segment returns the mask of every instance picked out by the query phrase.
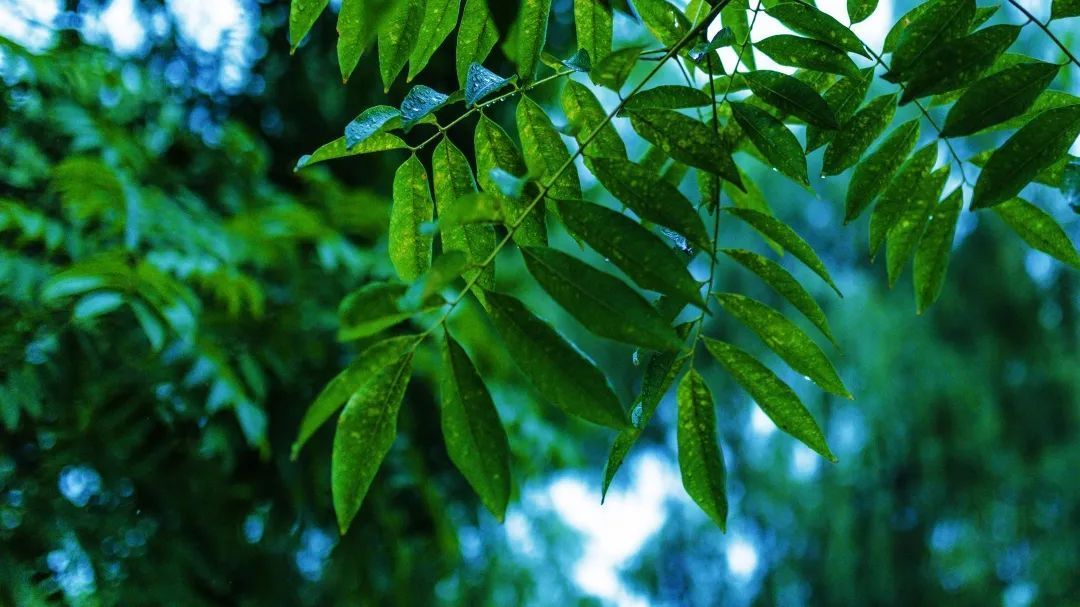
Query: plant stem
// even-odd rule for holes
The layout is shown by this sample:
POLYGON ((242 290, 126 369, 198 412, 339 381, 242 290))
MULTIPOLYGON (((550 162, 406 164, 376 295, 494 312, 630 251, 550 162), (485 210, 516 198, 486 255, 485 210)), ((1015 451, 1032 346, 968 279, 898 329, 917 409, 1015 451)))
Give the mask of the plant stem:
POLYGON ((1010 3, 1027 17, 1029 21, 1034 23, 1063 51, 1070 61, 1078 67, 1080 67, 1080 60, 1077 59, 1063 42, 1050 30, 1048 26, 1035 18, 1033 14, 1028 11, 1024 6, 1015 0, 1009 0, 1010 3))
POLYGON ((439 320, 419 335, 423 339, 444 324, 458 304, 463 300, 475 285, 483 270, 493 262, 499 253, 509 242, 518 228, 522 225, 528 216, 540 203, 557 181, 583 154, 585 149, 598 137, 600 133, 626 105, 627 100, 643 88, 660 70, 667 61, 673 57, 689 42, 708 27, 710 23, 731 0, 720 0, 701 23, 690 30, 681 40, 665 53, 661 59, 614 109, 605 118, 580 144, 578 148, 554 173, 516 219, 507 226, 507 234, 496 245, 487 258, 476 267, 477 271, 466 283, 465 287, 452 301, 448 302, 448 307, 439 320))

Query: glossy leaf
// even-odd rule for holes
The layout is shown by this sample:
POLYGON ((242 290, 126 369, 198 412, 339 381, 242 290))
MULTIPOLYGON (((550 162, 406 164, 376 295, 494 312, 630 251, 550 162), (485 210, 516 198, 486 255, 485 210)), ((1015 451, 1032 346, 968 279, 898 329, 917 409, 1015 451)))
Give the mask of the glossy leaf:
POLYGON ((443 372, 439 374, 441 401, 441 427, 450 459, 466 479, 488 510, 501 522, 504 518, 511 491, 510 452, 507 436, 489 392, 465 350, 447 333, 443 353, 443 372))
POLYGON ((347 125, 344 132, 346 149, 351 151, 354 147, 375 135, 386 130, 401 118, 401 111, 390 106, 382 105, 377 105, 363 111, 360 115, 347 125))
POLYGON ((926 2, 915 5, 915 7, 895 22, 887 34, 882 46, 884 54, 894 52, 906 30, 914 22, 934 4, 933 2, 926 2))
POLYGON ((934 47, 912 67, 910 77, 901 96, 901 104, 905 104, 914 99, 928 95, 944 93, 963 87, 973 81, 993 65, 1000 55, 1016 40, 1021 27, 1013 25, 994 25, 971 34, 934 47))
POLYGON ((401 0, 392 15, 388 16, 383 27, 378 32, 379 57, 379 66, 385 92, 387 91, 407 62, 418 40, 427 0, 401 0))
POLYGON ((878 0, 847 0, 847 12, 852 23, 859 23, 866 20, 876 9, 878 4, 878 0))
POLYGON ((393 203, 391 209, 389 233, 389 257, 400 280, 410 282, 422 276, 430 266, 432 255, 432 238, 424 233, 422 225, 433 220, 434 209, 427 172, 416 156, 411 156, 395 173, 393 188, 393 203))
POLYGON ((340 531, 344 535, 359 510, 373 479, 396 438, 398 412, 410 377, 412 356, 409 354, 379 371, 351 396, 338 421, 334 439, 331 461, 331 487, 334 506, 340 531))
POLYGON ((488 303, 491 320, 502 339, 511 357, 539 394, 566 413, 594 423, 618 429, 630 427, 626 414, 603 374, 586 358, 548 324, 535 316, 517 298, 485 290, 485 298, 488 303))
POLYGON ((707 250, 711 247, 711 240, 700 217, 691 204, 679 190, 644 167, 626 160, 611 158, 597 158, 592 161, 593 171, 600 183, 617 199, 643 218, 676 231, 700 248, 707 250))
POLYGON ((935 207, 925 232, 916 249, 913 266, 916 309, 919 315, 939 297, 945 278, 960 213, 963 207, 962 190, 958 188, 935 207))
POLYGON ((318 429, 354 394, 370 382, 377 373, 412 353, 420 341, 418 336, 410 335, 389 338, 373 344, 357 355, 350 365, 329 381, 307 410, 299 425, 298 436, 292 447, 291 458, 295 460, 303 446, 318 429))
MULTIPOLYGON (((515 176, 523 176, 527 173, 524 162, 516 146, 505 131, 497 123, 482 115, 476 126, 474 144, 476 155, 478 181, 483 191, 504 201, 511 223, 516 222, 525 210, 527 203, 519 197, 513 197, 504 195, 492 173, 496 168, 515 176)), ((514 234, 514 242, 522 246, 537 245, 545 245, 547 240, 542 204, 536 206, 514 234)))
POLYGON ((679 349, 682 343, 669 325, 644 298, 620 280, 560 251, 544 247, 523 247, 522 252, 529 272, 552 298, 591 332, 599 336, 655 350, 666 351, 679 349))
POLYGON ((837 459, 828 446, 824 435, 813 417, 791 387, 757 359, 733 345, 705 337, 704 342, 709 352, 754 400, 778 428, 795 438, 830 461, 835 463, 837 459))
POLYGON ((1003 70, 972 84, 950 109, 942 130, 942 136, 951 137, 973 134, 986 128, 1006 121, 1027 111, 1050 84, 1060 69, 1060 65, 1037 62, 1017 65, 1003 70))
POLYGON ((859 69, 845 52, 818 40, 780 33, 753 44, 757 49, 781 65, 855 77, 859 76, 859 69))
POLYGON ((399 302, 401 306, 414 310, 419 310, 425 306, 440 305, 444 302, 438 294, 462 275, 469 265, 469 258, 465 252, 449 250, 444 252, 433 259, 431 267, 427 273, 411 285, 399 302))
MULTIPOLYGON (((467 256, 470 264, 475 266, 485 261, 494 249, 496 242, 495 232, 491 226, 475 225, 462 225, 473 222, 463 220, 453 221, 453 217, 468 214, 461 210, 464 205, 460 202, 463 198, 476 194, 477 187, 467 157, 447 138, 443 138, 432 152, 432 177, 435 201, 438 212, 443 251, 463 251, 467 256)), ((494 286, 494 262, 482 270, 477 282, 481 287, 490 288, 494 286)), ((468 281, 478 270, 467 270, 464 275, 468 281)), ((494 221, 502 222, 501 211, 494 221)), ((498 204, 498 200, 491 197, 498 204)))
POLYGON ((781 122, 766 111, 748 104, 737 102, 730 102, 733 118, 757 149, 761 152, 771 165, 783 174, 804 185, 809 185, 806 162, 800 143, 793 133, 781 122))
POLYGON ((469 66, 464 91, 464 98, 467 107, 472 107, 485 98, 508 85, 512 80, 499 76, 478 63, 474 63, 469 66))
POLYGON ((642 47, 630 47, 615 51, 595 61, 593 68, 589 74, 592 82, 618 92, 626 82, 635 66, 642 51, 642 47))
POLYGON ((930 218, 931 211, 937 206, 950 171, 946 165, 933 172, 920 187, 917 195, 912 196, 886 236, 886 262, 889 285, 893 286, 912 256, 930 218))
POLYGON ((1032 248, 1047 254, 1070 266, 1080 269, 1080 255, 1072 241, 1054 218, 1038 207, 1020 198, 1014 198, 994 206, 993 211, 1032 248))
POLYGON ((867 68, 857 77, 849 77, 841 78, 824 92, 823 98, 832 112, 834 112, 837 125, 834 130, 822 130, 819 125, 809 124, 806 135, 806 149, 808 153, 817 149, 829 143, 834 139, 836 134, 835 129, 839 129, 842 124, 848 122, 862 104, 873 80, 873 68, 867 68))
POLYGON ((518 75, 523 82, 529 82, 533 80, 546 40, 549 16, 551 9, 551 0, 521 0, 521 6, 519 14, 519 26, 517 32, 517 43, 515 59, 518 67, 518 75))
POLYGON ((836 343, 829 326, 825 313, 813 298, 791 274, 779 264, 759 254, 744 249, 722 249, 723 253, 760 278, 773 290, 782 296, 813 323, 831 342, 836 343))
MULTIPOLYGON (((731 32, 735 42, 738 47, 748 44, 750 37, 750 29, 748 13, 749 7, 749 0, 729 0, 721 10, 721 21, 723 28, 731 32)), ((757 69, 752 48, 747 46, 745 52, 741 53, 741 64, 752 70, 757 69)))
POLYGON ((707 127, 702 123, 672 110, 628 111, 634 130, 645 139, 662 150, 672 158, 691 166, 708 171, 741 187, 741 181, 730 152, 713 129, 707 127))
POLYGON ((342 0, 338 14, 337 27, 338 36, 337 45, 337 57, 343 82, 347 82, 358 64, 361 57, 376 39, 378 32, 382 29, 387 17, 393 15, 405 0, 342 0))
POLYGON ((752 93, 762 101, 796 117, 811 125, 826 129, 835 129, 839 127, 837 117, 827 102, 810 86, 791 76, 778 72, 766 70, 759 70, 742 74, 752 93))
POLYGON ((516 120, 525 162, 530 175, 537 179, 543 186, 549 186, 548 196, 555 199, 581 199, 582 197, 577 169, 570 160, 570 154, 564 142, 544 110, 526 95, 522 95, 517 107, 516 120))
POLYGON ((717 441, 715 407, 711 392, 700 375, 693 368, 682 378, 677 391, 678 418, 677 431, 678 456, 683 485, 687 493, 722 530, 726 530, 726 521, 728 509, 726 493, 726 478, 723 457, 717 441))
POLYGON ((623 271, 642 288, 659 292, 678 299, 704 307, 705 303, 700 294, 700 285, 691 275, 686 266, 686 260, 660 238, 629 217, 596 204, 584 201, 565 201, 558 204, 561 219, 570 233, 584 242, 623 271))
MULTIPOLYGON (((408 285, 397 283, 374 282, 366 285, 346 296, 341 302, 338 309, 338 333, 337 337, 339 341, 349 341, 373 335, 408 319, 414 314, 414 310, 402 306, 398 303, 408 290, 408 285)), ((428 304, 439 305, 439 301, 429 301, 428 304)))
POLYGON ((289 35, 292 51, 298 47, 317 19, 327 7, 329 0, 292 0, 289 15, 289 35))
POLYGON ((837 133, 825 151, 821 175, 836 175, 857 164, 864 154, 892 121, 896 107, 896 94, 886 94, 871 100, 865 107, 854 114, 837 133))
POLYGON ((389 133, 379 133, 358 144, 350 149, 346 147, 346 140, 344 136, 334 140, 322 146, 309 155, 302 156, 298 161, 294 169, 296 171, 313 164, 327 160, 383 151, 408 148, 407 143, 397 136, 389 133))
POLYGON ((847 189, 845 208, 845 223, 853 221, 884 191, 897 171, 902 166, 918 140, 920 129, 919 119, 913 119, 897 127, 876 150, 859 163, 852 176, 847 189))
POLYGON ((899 38, 890 63, 890 72, 896 80, 906 80, 912 69, 934 54, 934 50, 950 40, 962 37, 968 33, 975 13, 975 0, 934 0, 926 4, 927 8, 915 17, 903 31, 899 38))
POLYGON ((843 296, 829 274, 824 264, 813 250, 811 246, 794 231, 784 223, 762 212, 743 208, 732 208, 728 207, 725 211, 739 218, 764 236, 780 245, 823 279, 838 295, 843 296))
POLYGON ((973 209, 985 208, 999 204, 1014 197, 1035 178, 1038 173, 1056 162, 1066 153, 1080 135, 1080 104, 1048 110, 1040 114, 1015 133, 993 153, 983 168, 975 187, 971 205, 973 209))
POLYGON ((424 85, 416 85, 409 92, 403 100, 401 106, 401 115, 403 119, 403 128, 407 130, 417 123, 430 115, 449 101, 451 97, 424 85))
POLYGON ((805 376, 825 390, 833 394, 847 398, 853 398, 845 387, 828 358, 818 345, 797 326, 776 310, 746 296, 732 293, 721 293, 716 295, 722 307, 754 332, 771 349, 795 371, 805 376))
POLYGON ((1061 19, 1080 16, 1080 0, 1052 0, 1051 15, 1051 19, 1061 19))
POLYGON ((589 137, 599 128, 598 132, 584 152, 586 157, 602 157, 627 158, 626 146, 610 121, 606 121, 607 113, 588 87, 572 80, 568 80, 561 94, 562 107, 579 145, 589 137))
POLYGON ((785 1, 768 8, 766 12, 771 16, 793 31, 829 44, 845 51, 854 53, 869 57, 860 39, 847 27, 828 14, 821 11, 810 4, 797 1, 785 1))
POLYGON ((613 19, 611 5, 604 0, 574 0, 574 20, 578 46, 586 50, 594 62, 600 61, 612 51, 613 27, 613 19))
POLYGON ((634 0, 634 6, 643 23, 653 36, 663 45, 667 47, 672 47, 679 43, 691 29, 690 23, 680 10, 666 0, 634 0))
POLYGON ((473 70, 472 66, 482 64, 498 40, 499 34, 487 4, 488 0, 465 0, 465 5, 463 9, 456 44, 456 66, 459 85, 465 88, 467 104, 471 106, 479 98, 475 95, 469 100, 467 81, 469 73, 473 70))
POLYGON ((411 81, 416 75, 420 73, 457 24, 461 0, 426 0, 426 9, 420 28, 418 38, 409 59, 409 71, 407 79, 411 81))
POLYGON ((712 103, 711 97, 698 89, 680 85, 662 85, 640 91, 627 99, 619 115, 625 115, 626 111, 658 109, 681 109, 707 106, 712 103))
POLYGON ((892 228, 914 196, 918 196, 922 188, 927 182, 937 158, 938 150, 936 141, 923 147, 907 160, 886 188, 871 215, 870 228, 870 252, 872 257, 884 241, 888 231, 892 228))

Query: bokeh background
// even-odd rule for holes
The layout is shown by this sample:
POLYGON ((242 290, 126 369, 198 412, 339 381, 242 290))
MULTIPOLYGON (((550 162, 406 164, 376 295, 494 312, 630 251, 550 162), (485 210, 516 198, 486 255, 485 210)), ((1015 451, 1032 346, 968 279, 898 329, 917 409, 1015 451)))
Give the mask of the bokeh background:
MULTIPOLYGON (((353 288, 391 275, 385 241, 390 179, 402 153, 363 156, 293 172, 297 158, 339 135, 346 122, 371 104, 400 102, 407 85, 382 92, 372 50, 346 85, 337 71, 333 16, 324 16, 295 56, 288 53, 286 0, 0 0, 0 605, 769 605, 937 604, 1017 607, 1080 604, 1080 281, 1077 274, 1025 246, 992 215, 964 213, 942 301, 916 317, 909 278, 890 291, 865 252, 865 223, 840 227, 844 177, 815 183, 816 197, 746 161, 772 208, 819 247, 847 295, 842 301, 819 289, 840 345, 837 367, 858 398, 853 403, 805 392, 841 462, 829 464, 781 433, 734 384, 703 362, 716 396, 732 506, 728 534, 721 534, 683 494, 675 462, 672 402, 665 403, 601 506, 599 487, 611 433, 563 417, 534 401, 504 356, 479 358, 507 427, 514 456, 515 496, 503 526, 486 513, 448 460, 439 432, 435 358, 421 356, 400 419, 401 434, 349 535, 338 537, 329 498, 329 430, 319 433, 296 463, 287 458, 304 407, 359 348, 335 341, 337 303, 353 288), (66 270, 68 279, 108 280, 113 289, 82 297, 47 285, 49 277, 66 270)), ((631 351, 590 338, 563 322, 629 396, 641 372, 631 351)), ((914 2, 882 0, 878 12, 855 30, 877 48, 889 26, 914 2)), ((1074 191, 1036 193, 1074 238, 1080 234, 1074 191)), ((557 55, 572 52, 571 2, 557 0, 548 44, 557 55)), ((446 92, 456 87, 450 43, 436 55, 419 81, 446 92)), ((501 265, 500 284, 527 292, 545 318, 567 318, 530 288, 512 260, 501 265)), ((1057 50, 1029 26, 1014 50, 1057 61, 1057 50)), ((453 323, 472 342, 494 339, 480 316, 466 309, 453 323)), ((753 293, 757 286, 737 270, 721 266, 720 285, 753 293)), ((642 29, 620 16, 616 44, 637 43, 642 29)), ((1076 19, 1054 23, 1066 44, 1080 45, 1076 19)), ((471 148, 471 125, 451 133, 458 145, 471 148)), ((963 143, 965 157, 995 142, 992 138, 963 143)), ((818 5, 843 19, 843 2, 819 0, 818 5)), ((1028 0, 1025 6, 1045 19, 1050 3, 1028 0)), ((1057 81, 1077 95, 1076 69, 1057 81)), ((537 99, 556 108, 554 87, 540 90, 537 99)), ((755 40, 780 27, 763 16, 755 40)), ((512 105, 502 105, 492 115, 509 125, 512 105)), ((995 22, 1024 20, 1007 5, 995 22)), ((497 51, 488 68, 513 72, 497 51)), ((721 335, 731 326, 716 317, 708 330, 721 335)), ((657 81, 681 82, 675 69, 657 81)))

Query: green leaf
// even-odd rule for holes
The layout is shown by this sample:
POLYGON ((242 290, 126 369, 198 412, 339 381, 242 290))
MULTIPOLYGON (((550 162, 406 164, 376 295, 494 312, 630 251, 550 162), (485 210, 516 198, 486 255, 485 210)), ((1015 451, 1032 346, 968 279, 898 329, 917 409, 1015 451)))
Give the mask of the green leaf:
POLYGON ((848 186, 845 207, 845 224, 857 218, 888 185, 896 172, 903 164, 913 149, 919 137, 920 127, 920 119, 913 119, 896 128, 874 152, 857 165, 848 186))
MULTIPOLYGON (((341 302, 338 309, 338 321, 339 327, 337 337, 338 341, 351 341, 376 334, 410 318, 416 312, 400 305, 399 302, 408 290, 408 285, 397 283, 376 282, 368 284, 346 296, 341 302)), ((434 300, 428 300, 428 307, 437 307, 441 302, 434 300)))
POLYGON ((416 75, 420 73, 457 24, 460 5, 460 0, 426 0, 425 13, 420 27, 418 39, 409 59, 409 71, 407 80, 411 81, 416 75))
POLYGON ((899 38, 890 63, 890 72, 895 79, 892 81, 905 80, 911 74, 911 70, 923 60, 931 57, 936 49, 948 41, 959 38, 969 32, 975 12, 975 0, 934 0, 929 2, 927 8, 912 19, 899 38))
POLYGON ((659 237, 625 215, 586 201, 567 201, 558 203, 560 215, 569 232, 587 244, 622 270, 642 288, 656 291, 677 299, 704 307, 705 303, 700 293, 700 285, 691 275, 686 267, 686 260, 659 237))
POLYGON ((681 109, 707 106, 712 103, 712 99, 705 93, 698 89, 681 85, 662 85, 641 91, 628 98, 619 115, 625 115, 628 110, 673 109, 681 109))
MULTIPOLYGON (((748 13, 749 7, 748 0, 730 0, 721 11, 721 22, 723 27, 731 32, 737 46, 742 47, 750 42, 750 29, 748 13)), ((741 53, 742 64, 751 70, 756 69, 752 48, 747 47, 745 52, 741 53)))
POLYGON ((625 412, 601 371, 548 324, 535 316, 517 298, 485 290, 484 295, 489 305, 490 318, 515 363, 540 394, 567 414, 601 425, 619 429, 630 427, 625 412))
POLYGON ((936 161, 938 153, 937 142, 932 142, 919 150, 909 159, 904 164, 886 188, 871 215, 870 228, 870 252, 873 257, 884 240, 888 232, 892 228, 914 196, 918 196, 922 187, 926 183, 936 161))
POLYGON ((986 70, 990 68, 998 58, 1017 38, 1022 27, 1013 25, 994 25, 933 48, 911 69, 910 79, 906 85, 901 96, 901 105, 923 96, 948 92, 963 87, 977 78, 986 70))
POLYGON ((469 66, 464 89, 464 98, 467 107, 472 107, 488 96, 503 88, 511 82, 510 78, 501 77, 487 69, 478 63, 474 63, 469 66))
POLYGON ((845 76, 858 77, 861 71, 845 52, 818 40, 780 33, 753 44, 756 48, 779 64, 845 76))
POLYGON ((971 207, 977 209, 993 206, 1017 196, 1023 188, 1031 182, 1039 172, 1060 160, 1073 144, 1080 133, 1080 104, 1044 111, 1015 133, 991 155, 983 169, 975 186, 971 207))
POLYGON ((298 436, 292 447, 291 458, 295 460, 303 446, 318 429, 327 420, 354 394, 371 382, 378 373, 412 353, 420 342, 420 337, 413 335, 389 338, 375 343, 356 356, 350 365, 327 383, 308 409, 300 422, 298 436))
POLYGON ((507 212, 502 200, 491 194, 474 192, 461 196, 448 205, 445 213, 440 212, 439 224, 441 229, 468 226, 476 224, 508 224, 507 212))
POLYGON ((671 158, 697 168, 705 170, 741 187, 741 181, 730 152, 713 128, 689 117, 672 110, 628 111, 634 130, 646 140, 660 148, 671 158))
POLYGON ((809 184, 806 162, 800 143, 793 133, 781 122, 766 111, 748 104, 736 102, 729 102, 732 109, 733 118, 757 149, 762 153, 772 166, 788 177, 805 185, 809 184))
POLYGON ((655 38, 663 45, 667 47, 672 47, 679 43, 691 29, 691 25, 681 11, 665 0, 634 0, 634 6, 646 27, 655 38))
POLYGON ((806 149, 808 153, 817 149, 832 141, 836 134, 835 129, 839 129, 842 124, 847 123, 861 105, 873 80, 873 68, 866 68, 858 78, 848 77, 839 80, 825 91, 823 97, 828 106, 835 114, 835 118, 838 123, 834 130, 821 130, 820 125, 810 124, 807 129, 807 142, 806 149))
POLYGON ((810 86, 791 76, 778 72, 766 70, 758 70, 742 74, 746 82, 752 92, 762 101, 798 118, 811 125, 827 129, 835 129, 839 127, 836 115, 825 100, 810 86))
POLYGON ((853 398, 842 382, 828 358, 818 345, 796 325, 779 312, 768 306, 743 295, 728 293, 721 293, 716 296, 723 308, 748 327, 771 349, 794 370, 803 375, 830 393, 847 398, 853 398))
MULTIPOLYGON (((592 68, 592 60, 587 50, 580 48, 576 52, 566 59, 556 60, 552 67, 557 70, 561 66, 577 72, 589 72, 592 68)), ((547 54, 542 54, 542 58, 547 54)))
POLYGON ((824 264, 813 250, 811 246, 794 231, 784 223, 762 212, 744 208, 733 208, 729 207, 724 210, 745 222, 767 238, 775 242, 784 248, 825 281, 842 298, 842 294, 831 278, 824 264))
POLYGON ((420 28, 424 17, 427 0, 402 0, 397 5, 395 12, 387 18, 385 24, 378 32, 379 60, 380 72, 384 86, 384 91, 388 91, 391 85, 404 66, 418 41, 420 28))
POLYGON ((459 85, 466 89, 467 104, 471 106, 477 99, 476 95, 469 101, 467 79, 473 64, 479 65, 483 63, 498 40, 499 34, 487 4, 487 0, 466 0, 462 14, 456 44, 456 65, 459 85))
POLYGON ((891 123, 897 107, 895 94, 886 94, 872 100, 862 109, 857 112, 843 125, 825 151, 821 173, 823 176, 839 174, 858 163, 862 156, 887 127, 891 123))
POLYGON ((297 163, 293 171, 298 171, 303 168, 322 161, 382 151, 409 148, 407 144, 398 136, 388 133, 378 133, 349 149, 346 145, 346 138, 343 136, 322 146, 311 154, 302 156, 297 163))
MULTIPOLYGON (((480 225, 461 225, 470 221, 453 221, 454 216, 467 216, 468 212, 461 210, 466 206, 461 201, 465 198, 476 194, 476 185, 467 157, 445 136, 434 149, 432 157, 432 171, 435 200, 439 218, 441 239, 444 251, 461 251, 467 254, 469 263, 475 266, 486 260, 496 246, 496 237, 493 227, 480 225)), ((494 284, 494 261, 481 271, 477 284, 484 288, 492 288, 494 284)), ((470 280, 478 270, 469 270, 464 273, 466 280, 470 280)), ((494 221, 501 222, 503 218, 501 211, 494 221)), ((490 197, 501 208, 498 200, 490 197)))
POLYGON ((589 75, 593 83, 617 92, 622 88, 636 64, 643 47, 630 47, 614 51, 595 61, 593 68, 589 75))
POLYGON ((516 119, 525 162, 530 175, 537 179, 545 186, 550 185, 547 193, 550 198, 559 199, 581 199, 582 195, 578 173, 565 144, 544 110, 527 96, 523 94, 517 106, 516 119))
POLYGON ((610 5, 603 0, 574 0, 574 19, 578 46, 586 50, 593 61, 598 62, 608 55, 612 51, 613 28, 613 17, 610 5))
POLYGON ((396 108, 384 105, 377 105, 365 110, 356 118, 347 125, 344 132, 346 149, 350 150, 373 136, 390 128, 396 122, 400 122, 401 112, 396 108))
POLYGON ((677 188, 643 167, 627 160, 612 158, 596 158, 592 160, 593 172, 602 185, 616 198, 644 219, 669 228, 686 237, 689 241, 702 250, 709 250, 712 244, 704 224, 690 202, 677 188))
POLYGON ((424 233, 422 226, 433 219, 434 209, 426 170, 414 154, 395 172, 389 231, 389 257, 400 279, 407 282, 415 280, 424 274, 430 266, 432 257, 432 238, 424 233))
POLYGON ((878 4, 878 0, 847 0, 847 11, 850 20, 853 24, 861 22, 867 19, 876 9, 878 4))
POLYGON ((535 75, 540 56, 545 47, 549 16, 551 8, 551 0, 521 0, 521 7, 519 15, 519 27, 517 33, 517 50, 515 58, 518 66, 518 75, 523 82, 531 82, 535 75))
POLYGON ((893 286, 912 256, 929 220, 932 210, 936 207, 950 172, 949 166, 945 166, 933 172, 921 186, 917 195, 911 198, 888 233, 886 240, 886 262, 889 287, 893 286))
POLYGON ((337 44, 337 55, 343 82, 347 82, 363 54, 374 41, 389 15, 393 15, 404 0, 342 0, 337 22, 338 39, 337 44))
POLYGON ((328 4, 329 0, 292 0, 290 7, 289 20, 289 35, 293 52, 298 47, 317 19, 323 12, 328 4))
POLYGON ((723 253, 759 277, 772 289, 783 297, 812 322, 832 343, 836 343, 830 329, 826 315, 813 298, 791 274, 779 264, 759 254, 744 249, 722 249, 723 253))
MULTIPOLYGON (((631 413, 633 427, 619 432, 612 446, 603 472, 602 491, 602 503, 613 479, 630 450, 640 437, 664 396, 669 390, 692 356, 688 353, 657 352, 649 355, 643 373, 641 390, 631 413)), ((689 325, 684 325, 681 329, 681 336, 685 338, 688 333, 689 325)))
POLYGON ((502 523, 511 492, 510 451, 507 436, 489 392, 464 349, 447 333, 443 356, 443 371, 440 375, 441 411, 441 424, 447 450, 451 460, 481 499, 486 508, 502 523))
POLYGON ((1080 254, 1071 240, 1054 218, 1038 207, 1020 198, 1014 198, 993 207, 994 212, 1031 247, 1049 255, 1070 266, 1080 269, 1080 254))
POLYGON ((668 322, 640 295, 620 280, 560 251, 545 247, 525 247, 521 249, 528 270, 543 288, 556 302, 593 333, 599 336, 659 351, 678 350, 682 344, 668 322))
POLYGON ((725 472, 722 452, 717 444, 716 422, 713 398, 704 379, 692 368, 680 382, 677 392, 678 418, 677 434, 678 456, 683 485, 687 493, 722 530, 726 530, 727 505, 725 472))
POLYGON ((352 395, 338 421, 334 439, 331 462, 331 490, 340 532, 344 535, 359 510, 373 479, 396 438, 398 413, 410 377, 412 356, 408 354, 378 372, 352 395))
POLYGON ((1038 97, 1050 84, 1060 69, 1060 65, 1039 62, 1018 65, 1003 70, 972 84, 950 109, 941 133, 945 138, 972 134, 1022 114, 1032 107, 1038 97))
MULTIPOLYGON (((506 132, 495 122, 482 115, 476 126, 474 141, 476 156, 478 181, 483 191, 503 201, 507 210, 507 215, 513 224, 524 213, 527 203, 519 197, 505 196, 499 187, 496 178, 492 176, 493 170, 499 169, 514 176, 522 177, 526 175, 526 169, 521 154, 506 132)), ((546 245, 547 241, 543 203, 536 206, 513 235, 514 242, 521 246, 546 245)))
POLYGON ((703 342, 710 353, 754 400, 761 409, 780 429, 798 440, 833 463, 838 461, 827 445, 824 435, 813 417, 791 387, 757 359, 733 345, 705 337, 703 342))
POLYGON ((911 10, 899 19, 890 29, 883 43, 883 53, 889 53, 894 52, 906 30, 912 23, 919 19, 921 15, 934 5, 934 2, 926 2, 917 5, 911 10))
POLYGON ((837 48, 869 58, 861 40, 848 28, 831 16, 806 3, 795 1, 788 1, 774 5, 765 12, 793 31, 829 44, 837 48))
POLYGON ((962 190, 958 188, 934 208, 932 216, 924 234, 916 249, 913 267, 917 314, 921 314, 927 308, 939 297, 945 278, 959 216, 963 206, 962 190))
POLYGON ((406 131, 444 105, 450 100, 450 96, 439 92, 424 85, 415 85, 402 101, 401 110, 401 115, 403 119, 403 127, 406 131))
MULTIPOLYGON (((712 63, 714 71, 722 72, 723 69, 718 57, 714 54, 718 49, 735 45, 735 37, 730 29, 725 28, 720 30, 712 39, 706 42, 700 42, 693 47, 688 51, 688 55, 692 61, 700 67, 707 68, 708 59, 711 55, 714 59, 712 63)), ((705 11, 701 16, 707 15, 707 7, 705 11)), ((704 0, 699 1, 704 5, 704 0)), ((717 90, 723 90, 719 86, 717 90)))
POLYGON ((1080 0, 1053 0, 1051 11, 1051 20, 1080 16, 1080 0))
POLYGON ((423 277, 412 284, 398 304, 412 310, 419 310, 425 306, 440 305, 444 302, 437 294, 463 274, 469 264, 469 259, 466 253, 459 251, 444 251, 441 255, 435 257, 429 270, 423 277))
POLYGON ((599 131, 585 150, 586 157, 602 157, 627 158, 626 146, 610 121, 606 121, 607 113, 588 87, 570 79, 563 89, 561 97, 562 107, 579 145, 589 137, 599 128, 599 131))

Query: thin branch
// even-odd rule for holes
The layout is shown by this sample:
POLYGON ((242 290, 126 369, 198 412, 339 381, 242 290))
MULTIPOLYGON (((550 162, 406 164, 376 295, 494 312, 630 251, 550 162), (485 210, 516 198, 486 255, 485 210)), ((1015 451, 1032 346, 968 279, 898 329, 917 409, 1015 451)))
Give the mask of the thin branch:
POLYGON ((711 22, 731 0, 720 0, 701 23, 693 28, 669 50, 664 55, 660 61, 643 78, 617 105, 585 139, 581 141, 578 148, 554 173, 516 219, 507 226, 507 234, 497 244, 485 260, 475 267, 478 271, 468 280, 460 293, 451 301, 440 319, 419 335, 423 339, 445 323, 458 304, 466 297, 481 275, 481 271, 493 263, 500 251, 506 246, 529 215, 541 202, 561 176, 583 155, 586 148, 598 137, 601 132, 625 106, 628 99, 638 92, 657 74, 667 61, 673 57, 689 42, 706 29, 711 22))
MULTIPOLYGON (((963 166, 964 162, 955 150, 951 142, 948 138, 942 137, 942 130, 924 105, 917 99, 913 99, 914 103, 938 134, 938 138, 944 141, 959 170, 963 184, 970 186, 971 184, 968 180, 963 166)), ((863 46, 867 50, 877 63, 888 71, 891 68, 884 62, 883 58, 868 45, 864 43, 863 46)), ((907 88, 902 84, 898 84, 903 91, 907 88)))
POLYGON ((1065 54, 1072 63, 1080 68, 1080 60, 1077 59, 1063 42, 1049 29, 1048 25, 1041 22, 1021 4, 1016 0, 1007 0, 1011 4, 1025 15, 1029 21, 1036 24, 1065 54))

